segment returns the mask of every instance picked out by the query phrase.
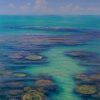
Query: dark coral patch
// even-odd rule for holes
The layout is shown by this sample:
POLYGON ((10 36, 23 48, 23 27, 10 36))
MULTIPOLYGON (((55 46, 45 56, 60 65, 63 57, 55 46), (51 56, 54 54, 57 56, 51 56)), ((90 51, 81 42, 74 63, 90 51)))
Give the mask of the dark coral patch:
POLYGON ((100 66, 100 58, 99 54, 93 52, 83 51, 70 51, 64 54, 70 57, 74 58, 79 61, 79 64, 83 66, 100 66))
POLYGON ((97 91, 97 89, 95 85, 90 85, 84 84, 86 85, 77 85, 75 91, 76 89, 76 92, 82 95, 92 95, 96 93, 97 91))
POLYGON ((10 99, 10 100, 15 98, 17 99, 18 97, 18 100, 28 100, 26 99, 30 100, 32 99, 39 100, 44 100, 49 97, 50 97, 51 92, 52 93, 56 93, 54 92, 58 90, 58 89, 57 85, 52 77, 47 75, 41 75, 35 76, 22 72, 9 72, 7 75, 3 73, 0 75, 5 75, 5 79, 0 82, 1 83, 0 86, 0 97, 8 99, 10 99))
POLYGON ((4 61, 7 65, 12 64, 16 64, 14 65, 18 64, 17 65, 32 64, 38 64, 47 63, 47 61, 46 57, 43 56, 39 54, 30 52, 28 51, 15 51, 13 52, 8 52, 1 54, 2 60, 3 63, 4 61))

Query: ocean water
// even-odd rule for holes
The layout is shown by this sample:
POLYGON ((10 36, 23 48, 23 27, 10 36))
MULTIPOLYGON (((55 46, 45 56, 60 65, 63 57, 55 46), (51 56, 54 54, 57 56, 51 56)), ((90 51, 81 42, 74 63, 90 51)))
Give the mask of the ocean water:
POLYGON ((75 16, 11 16, 7 15, 9 16, 2 16, 4 15, 0 16, 0 32, 2 36, 2 34, 4 35, 8 35, 6 34, 11 35, 20 34, 24 33, 22 34, 37 34, 35 35, 42 34, 52 34, 50 35, 58 34, 56 35, 62 34, 66 34, 70 32, 56 32, 48 31, 50 32, 37 30, 22 29, 18 30, 20 29, 12 29, 6 28, 6 29, 5 31, 5 27, 10 26, 36 26, 40 27, 38 26, 43 27, 58 27, 71 28, 84 29, 99 30, 100 28, 100 16, 80 16, 82 15, 78 16, 77 15, 75 16))
MULTIPOLYGON (((100 35, 100 16, 91 16, 93 15, 85 16, 80 15, 58 16, 17 16, 4 15, 0 16, 0 36, 6 37, 19 36, 30 35, 34 35, 41 36, 39 35, 54 36, 75 35, 89 33, 93 33, 98 32, 100 35), (67 28, 67 30, 48 30, 48 28, 67 28)), ((83 50, 98 53, 100 53, 100 38, 96 38, 88 41, 83 45, 68 45, 70 46, 62 45, 63 46, 56 45, 52 47, 51 47, 45 51, 44 50, 41 54, 47 57, 49 62, 49 63, 41 65, 33 65, 26 67, 22 69, 16 69, 19 71, 24 71, 33 75, 44 74, 50 75, 53 76, 60 88, 60 92, 59 94, 55 94, 51 97, 48 99, 53 100, 86 100, 88 99, 83 99, 78 95, 74 93, 75 83, 73 77, 76 73, 80 73, 88 70, 88 67, 83 66, 79 65, 77 61, 67 56, 65 56, 65 52, 75 50, 83 50)), ((0 48, 3 49, 1 46, 0 48)))

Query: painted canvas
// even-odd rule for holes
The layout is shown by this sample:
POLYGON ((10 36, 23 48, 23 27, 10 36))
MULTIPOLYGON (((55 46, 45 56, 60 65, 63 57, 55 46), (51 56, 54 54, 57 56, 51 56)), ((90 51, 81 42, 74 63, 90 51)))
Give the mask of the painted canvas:
POLYGON ((0 100, 100 100, 100 0, 0 0, 0 100))

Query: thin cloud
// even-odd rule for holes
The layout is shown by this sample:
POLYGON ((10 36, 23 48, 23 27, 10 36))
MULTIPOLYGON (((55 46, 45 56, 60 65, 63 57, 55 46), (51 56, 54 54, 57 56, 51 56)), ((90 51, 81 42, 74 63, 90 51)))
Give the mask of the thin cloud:
POLYGON ((1 12, 0 10, 1 14, 2 12, 5 13, 3 12, 7 13, 6 12, 10 13, 9 12, 13 14, 13 13, 24 14, 46 14, 44 15, 49 14, 65 14, 63 15, 70 14, 100 14, 100 7, 93 5, 95 6, 91 5, 93 6, 86 6, 86 7, 79 5, 81 4, 67 3, 62 3, 58 6, 57 7, 56 3, 52 5, 51 6, 52 2, 50 5, 50 2, 46 0, 33 0, 35 1, 32 5, 32 2, 26 2, 26 5, 25 3, 23 4, 17 5, 12 3, 8 4, 5 8, 4 6, 4 10, 3 8, 1 12))
POLYGON ((36 10, 41 10, 39 11, 44 10, 46 9, 46 1, 44 0, 36 0, 34 8, 36 10))
POLYGON ((16 6, 12 3, 11 2, 8 6, 11 8, 15 8, 16 6))

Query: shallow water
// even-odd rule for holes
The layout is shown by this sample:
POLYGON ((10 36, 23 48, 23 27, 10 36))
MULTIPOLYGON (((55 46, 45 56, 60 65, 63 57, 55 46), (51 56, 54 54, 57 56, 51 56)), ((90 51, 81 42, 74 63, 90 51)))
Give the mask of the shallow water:
MULTIPOLYGON (((27 34, 30 35, 64 35, 81 34, 81 33, 83 34, 87 32, 91 32, 98 31, 100 35, 100 30, 99 32, 100 27, 99 23, 100 21, 100 17, 98 16, 56 16, 41 16, 43 17, 35 16, 0 16, 0 35, 4 35, 2 36, 7 37, 18 35, 18 36, 22 35, 23 36, 27 34), (20 29, 20 25, 23 26, 33 26, 52 27, 61 27, 74 29, 74 31, 72 30, 64 31, 58 31, 50 30, 50 31, 43 29, 44 30, 24 29, 20 29), (13 29, 6 26, 15 26, 13 29), (75 31, 75 30, 79 30, 80 31, 75 31), (7 19, 8 17, 9 19, 9 20, 7 19), (92 23, 93 21, 93 25, 92 23)), ((79 45, 71 46, 72 45, 66 46, 63 45, 61 46, 58 45, 52 46, 48 49, 40 53, 48 58, 48 63, 42 65, 35 64, 29 65, 23 69, 15 69, 18 71, 22 71, 22 70, 29 73, 33 75, 44 74, 50 75, 53 76, 60 88, 60 92, 59 94, 55 94, 50 98, 48 99, 53 100, 83 100, 80 96, 75 94, 74 91, 75 86, 75 82, 73 78, 73 74, 74 76, 77 72, 78 73, 84 72, 88 70, 92 70, 92 69, 78 64, 78 61, 67 56, 65 56, 65 52, 75 50, 80 50, 91 51, 100 53, 100 39, 95 38, 95 39, 90 40, 83 45, 79 45)), ((6 51, 7 49, 0 47, 2 52, 6 51)), ((77 38, 76 36, 75 38, 77 38)), ((86 100, 85 98, 84 100, 86 100)))
POLYGON ((69 49, 65 47, 58 48, 60 47, 55 47, 57 48, 54 48, 43 54, 47 56, 48 56, 49 60, 50 60, 50 64, 46 64, 48 65, 42 67, 41 65, 38 69, 38 67, 34 67, 34 70, 33 68, 29 69, 26 69, 31 73, 37 74, 41 73, 45 73, 51 75, 55 76, 53 77, 55 78, 62 89, 61 90, 61 94, 58 96, 57 94, 54 98, 54 100, 64 100, 68 99, 73 100, 79 100, 77 99, 81 100, 78 97, 73 94, 73 90, 72 86, 73 88, 75 84, 74 85, 73 79, 72 77, 75 73, 84 71, 86 69, 77 65, 77 64, 78 63, 73 60, 67 57, 64 57, 63 53, 69 49))

